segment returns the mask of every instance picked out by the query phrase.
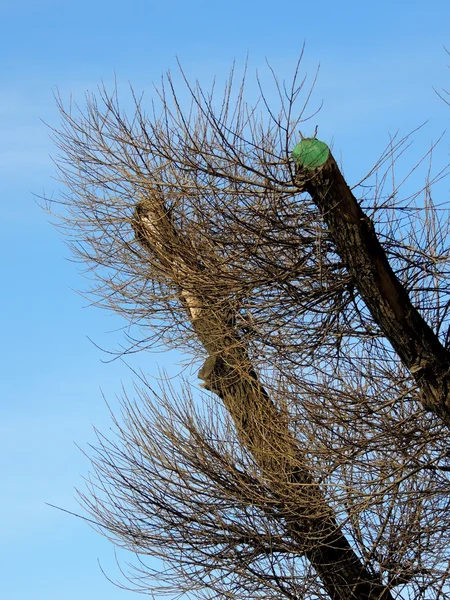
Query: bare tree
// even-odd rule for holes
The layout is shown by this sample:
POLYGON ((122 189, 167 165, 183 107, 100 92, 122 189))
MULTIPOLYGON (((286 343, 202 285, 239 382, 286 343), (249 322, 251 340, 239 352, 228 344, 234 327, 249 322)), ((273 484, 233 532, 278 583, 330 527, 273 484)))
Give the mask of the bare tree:
POLYGON ((450 355, 446 347, 449 321, 449 214, 432 202, 431 185, 446 173, 427 174, 422 190, 404 199, 390 176, 409 139, 394 140, 360 187, 350 190, 328 146, 314 138, 300 139, 312 88, 299 81, 300 61, 290 87, 273 77, 278 98, 270 104, 264 91, 254 106, 245 104, 245 78, 235 89, 233 72, 221 97, 185 80, 187 94, 176 91, 170 74, 164 79, 148 114, 142 99, 135 96, 131 117, 122 110, 116 90, 88 96, 86 110, 60 105, 62 125, 56 136, 62 153, 58 165, 67 190, 60 215, 77 257, 88 266, 96 301, 124 316, 132 326, 127 351, 175 347, 205 361, 198 374, 205 392, 181 376, 179 390, 167 383, 155 391, 143 376, 136 384, 136 399, 124 397, 122 418, 115 418, 118 437, 109 441, 99 434, 88 492, 81 495, 102 532, 140 558, 128 575, 130 586, 146 593, 187 594, 204 597, 375 599, 447 597, 450 554, 448 430, 450 355), (147 555, 161 558, 165 567, 155 570, 144 563, 147 555))

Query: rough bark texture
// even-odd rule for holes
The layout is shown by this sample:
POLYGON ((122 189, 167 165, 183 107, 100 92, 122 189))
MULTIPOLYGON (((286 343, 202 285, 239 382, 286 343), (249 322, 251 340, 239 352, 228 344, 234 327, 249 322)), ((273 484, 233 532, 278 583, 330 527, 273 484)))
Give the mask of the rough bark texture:
MULTIPOLYGON (((283 416, 260 383, 248 357, 247 351, 233 326, 229 311, 220 305, 220 298, 212 298, 201 291, 204 276, 188 244, 184 244, 164 208, 164 199, 156 192, 154 197, 143 200, 137 207, 133 224, 137 239, 161 262, 161 267, 179 289, 179 297, 184 304, 194 329, 209 356, 199 374, 205 388, 215 393, 222 399, 234 422, 241 441, 257 463, 272 495, 279 502, 280 514, 290 535, 300 543, 332 600, 392 600, 392 595, 359 559, 340 529, 319 485, 315 483, 307 466, 301 449, 291 433, 283 416)), ((209 280, 205 290, 211 287, 210 276, 205 274, 209 280)))
MULTIPOLYGON (((272 492, 280 498, 280 502, 285 508, 285 518, 290 535, 303 545, 305 554, 315 569, 332 600, 369 599, 387 600, 392 598, 391 593, 380 582, 379 578, 373 577, 354 552, 338 525, 324 498, 319 486, 314 482, 304 463, 301 452, 279 412, 259 382, 243 350, 234 344, 228 348, 223 348, 217 358, 209 357, 199 375, 205 382, 204 386, 218 395, 233 418, 243 443, 253 456, 267 479, 272 492)), ((196 327, 207 348, 208 334, 203 331, 205 325, 198 323, 196 327)), ((213 328, 217 332, 217 323, 213 328)))
POLYGON ((438 415, 446 425, 450 427, 450 403, 449 390, 450 368, 450 354, 440 342, 437 336, 412 304, 407 292, 390 267, 386 254, 378 239, 372 222, 362 210, 343 177, 331 153, 326 163, 315 171, 299 169, 297 179, 299 187, 309 193, 321 212, 336 246, 337 251, 346 263, 355 285, 375 320, 421 388, 421 400, 425 409, 438 415))

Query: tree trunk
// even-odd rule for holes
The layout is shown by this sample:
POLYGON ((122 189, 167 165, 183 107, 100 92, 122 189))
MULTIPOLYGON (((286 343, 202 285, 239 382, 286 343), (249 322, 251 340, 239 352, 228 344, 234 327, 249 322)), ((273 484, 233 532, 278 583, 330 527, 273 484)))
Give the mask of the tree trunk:
POLYGON ((163 196, 155 191, 154 197, 145 199, 136 206, 134 226, 137 239, 160 261, 161 268, 179 289, 179 295, 191 320, 194 329, 209 356, 199 374, 205 388, 215 393, 222 399, 234 422, 241 442, 253 457, 280 509, 280 516, 289 534, 304 548, 303 553, 310 561, 331 599, 336 600, 392 600, 392 596, 379 577, 374 577, 356 554, 341 531, 320 487, 314 480, 305 463, 302 451, 281 414, 260 383, 248 357, 247 351, 232 325, 233 315, 220 304, 220 298, 211 298, 202 293, 202 282, 207 278, 205 289, 211 290, 211 274, 205 273, 196 262, 192 249, 175 229, 165 208, 163 196))

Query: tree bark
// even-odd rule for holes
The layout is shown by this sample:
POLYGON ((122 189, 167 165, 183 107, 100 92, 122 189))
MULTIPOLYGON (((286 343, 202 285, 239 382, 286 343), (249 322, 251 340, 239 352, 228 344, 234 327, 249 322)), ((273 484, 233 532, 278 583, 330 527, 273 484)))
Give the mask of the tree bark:
POLYGON ((437 415, 450 428, 450 403, 449 390, 450 368, 450 353, 445 349, 436 335, 412 303, 406 290, 394 273, 388 261, 386 254, 377 237, 373 223, 361 208, 346 182, 331 152, 325 163, 320 167, 313 169, 298 168, 297 180, 300 190, 308 192, 321 212, 339 254, 346 264, 355 286, 380 328, 416 381, 421 391, 421 400, 423 407, 437 415))
MULTIPOLYGON (((285 518, 288 531, 292 538, 303 546, 305 555, 310 561, 332 600, 392 600, 391 592, 382 585, 379 578, 372 576, 355 553, 340 529, 318 485, 314 481, 305 464, 301 450, 289 430, 282 416, 259 382, 243 349, 233 343, 219 351, 216 341, 211 349, 203 323, 195 323, 196 330, 208 350, 215 349, 217 358, 208 357, 206 367, 198 373, 205 382, 204 387, 216 393, 222 400, 233 419, 242 442, 253 456, 266 479, 271 490, 284 506, 285 518)), ((215 323, 213 328, 216 333, 219 325, 215 323)))
POLYGON ((332 600, 393 600, 390 592, 381 582, 380 577, 372 575, 356 554, 341 530, 319 486, 313 479, 301 451, 284 418, 260 383, 248 357, 247 351, 233 326, 233 314, 221 306, 219 298, 202 293, 202 282, 207 278, 205 289, 211 289, 211 275, 204 272, 196 262, 194 250, 174 227, 166 210, 161 194, 155 192, 154 196, 141 201, 136 208, 133 225, 138 241, 156 257, 167 276, 179 289, 179 296, 185 307, 194 330, 209 356, 199 374, 205 388, 215 393, 222 399, 234 422, 241 442, 253 457, 280 509, 280 513, 289 535, 303 548, 302 553, 308 558, 332 600))

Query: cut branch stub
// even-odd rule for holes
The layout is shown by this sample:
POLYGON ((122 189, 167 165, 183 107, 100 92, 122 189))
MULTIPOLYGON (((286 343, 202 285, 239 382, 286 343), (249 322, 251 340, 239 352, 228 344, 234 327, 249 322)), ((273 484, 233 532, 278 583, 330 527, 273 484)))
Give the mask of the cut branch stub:
POLYGON ((327 160, 330 154, 330 150, 326 144, 314 138, 305 138, 298 144, 294 148, 292 152, 292 157, 295 163, 306 169, 314 169, 323 165, 327 160))
POLYGON ((386 254, 377 237, 373 223, 363 211, 346 182, 334 158, 326 145, 318 140, 306 139, 296 146, 292 154, 297 168, 296 181, 301 191, 307 191, 321 212, 339 254, 346 264, 354 283, 376 322, 420 387, 422 403, 425 409, 437 415, 450 427, 450 402, 449 391, 450 369, 450 354, 443 346, 436 335, 412 303, 406 290, 392 270, 386 254))

